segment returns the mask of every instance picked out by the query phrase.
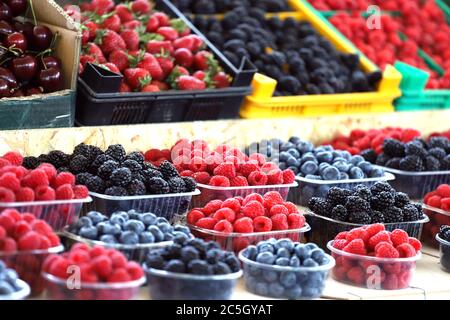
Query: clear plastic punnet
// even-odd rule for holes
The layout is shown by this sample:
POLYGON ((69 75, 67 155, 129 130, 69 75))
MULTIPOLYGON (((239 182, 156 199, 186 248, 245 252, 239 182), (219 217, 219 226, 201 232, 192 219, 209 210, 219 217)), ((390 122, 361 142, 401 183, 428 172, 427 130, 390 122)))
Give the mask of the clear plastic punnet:
POLYGON ((439 232, 440 227, 443 225, 450 225, 450 212, 424 204, 423 207, 424 212, 426 213, 430 220, 430 222, 424 225, 424 229, 422 235, 422 241, 431 246, 437 248, 439 244, 436 240, 436 236, 439 232))
POLYGON ((45 260, 49 255, 63 252, 64 248, 61 244, 60 246, 44 249, 25 251, 4 252, 0 251, 0 260, 3 260, 8 267, 14 269, 18 274, 20 279, 26 282, 31 288, 31 294, 34 296, 39 295, 44 289, 45 283, 41 277, 42 267, 45 260))
POLYGON ((436 189, 440 184, 450 184, 450 170, 446 171, 435 171, 413 172, 398 170, 390 168, 384 167, 380 167, 385 170, 395 175, 395 180, 391 181, 390 183, 397 191, 406 193, 412 199, 416 199, 418 200, 423 198, 425 194, 436 189))
POLYGON ((85 207, 83 211, 86 213, 89 211, 97 211, 107 216, 108 216, 117 211, 128 211, 133 209, 139 212, 151 212, 158 216, 163 217, 170 221, 176 216, 183 215, 188 211, 192 197, 201 193, 198 189, 193 192, 172 194, 153 195, 131 196, 120 197, 116 196, 112 196, 91 192, 90 193, 93 200, 91 204, 85 207))
MULTIPOLYGON (((362 224, 358 224, 340 221, 319 215, 307 209, 305 216, 310 226, 312 231, 308 233, 306 237, 308 242, 312 242, 315 243, 323 249, 325 249, 328 241, 334 239, 337 234, 344 231, 349 231, 352 229, 363 226, 362 224)), ((397 229, 401 229, 407 232, 410 237, 420 238, 424 224, 430 220, 425 214, 421 220, 415 221, 391 223, 384 223, 386 230, 391 231, 397 229)))
POLYGON ((450 242, 443 239, 437 233, 436 237, 436 241, 439 243, 440 253, 440 261, 441 269, 446 272, 450 272, 450 242))
POLYGON ((331 269, 335 264, 335 259, 328 255, 329 261, 326 265, 314 267, 295 267, 272 265, 264 264, 248 259, 245 255, 245 249, 239 253, 239 258, 243 265, 245 286, 247 290, 253 293, 274 298, 291 299, 314 299, 319 298, 322 294, 331 269))
POLYGON ((306 224, 302 228, 286 230, 280 230, 264 232, 242 233, 232 233, 220 232, 197 227, 196 226, 188 225, 193 235, 208 241, 215 241, 219 243, 222 249, 229 251, 233 251, 238 254, 243 249, 250 245, 255 245, 259 242, 273 238, 277 239, 288 238, 295 242, 304 242, 305 236, 303 234, 311 230, 310 225, 306 224))
POLYGON ((60 231, 67 225, 77 220, 80 214, 83 204, 86 204, 92 201, 91 196, 84 199, 62 200, 45 201, 23 202, 0 202, 0 212, 5 209, 14 209, 22 213, 31 213, 37 218, 45 221, 56 231, 60 231))
POLYGON ((177 273, 151 268, 146 268, 148 286, 151 298, 157 300, 230 300, 238 279, 242 276, 242 269, 234 273, 218 275, 204 275, 177 273))
POLYGON ((221 187, 211 186, 203 184, 197 184, 197 188, 201 191, 201 194, 194 197, 192 201, 192 207, 203 207, 212 200, 225 200, 229 198, 238 197, 238 196, 245 197, 250 194, 255 193, 262 195, 268 192, 273 191, 279 192, 285 201, 287 199, 290 189, 297 186, 297 182, 291 184, 269 185, 256 186, 234 187, 221 187))
POLYGON ((333 247, 333 240, 326 245, 337 262, 331 273, 333 278, 337 281, 356 286, 372 289, 379 289, 392 290, 408 288, 412 280, 416 266, 417 261, 421 258, 421 252, 418 252, 415 257, 403 258, 382 258, 371 256, 367 256, 349 253, 337 249, 333 247))
POLYGON ((17 282, 18 287, 21 288, 20 290, 7 295, 0 295, 0 301, 3 300, 23 300, 27 298, 30 295, 31 291, 30 287, 27 283, 22 280, 18 279, 17 282))
POLYGON ((130 300, 136 297, 139 292, 140 287, 145 283, 145 277, 132 281, 120 283, 85 283, 81 282, 79 288, 71 287, 66 279, 59 278, 47 273, 43 273, 42 276, 44 278, 46 285, 46 297, 52 300, 130 300))
POLYGON ((325 197, 329 189, 333 187, 337 187, 345 189, 352 189, 359 185, 371 186, 380 181, 390 181, 395 179, 394 175, 385 172, 384 177, 358 179, 338 180, 317 180, 307 179, 303 177, 296 177, 296 181, 298 182, 298 187, 292 188, 289 194, 288 200, 296 204, 303 206, 307 206, 309 201, 312 197, 325 197))

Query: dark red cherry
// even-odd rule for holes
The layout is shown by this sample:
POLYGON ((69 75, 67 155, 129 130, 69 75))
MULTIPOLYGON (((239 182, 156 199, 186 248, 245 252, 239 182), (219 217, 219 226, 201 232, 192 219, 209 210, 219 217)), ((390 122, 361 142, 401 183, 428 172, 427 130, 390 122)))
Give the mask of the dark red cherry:
POLYGON ((8 20, 8 21, 12 19, 12 12, 8 5, 5 3, 0 3, 0 20, 8 20))
POLYGON ((33 29, 33 44, 35 48, 39 50, 43 50, 48 49, 50 45, 53 37, 53 34, 49 28, 45 26, 41 25, 39 26, 35 26, 33 29))
POLYGON ((14 30, 10 23, 4 20, 0 20, 0 37, 1 35, 3 39, 3 37, 13 33, 14 31, 14 30))
POLYGON ((23 91, 21 89, 17 89, 12 93, 11 97, 23 97, 25 95, 23 91))
POLYGON ((55 68, 61 69, 62 68, 62 64, 60 59, 56 57, 52 56, 47 56, 40 59, 38 60, 39 62, 40 69, 55 68))
POLYGON ((17 32, 14 32, 7 36, 7 37, 4 42, 6 47, 11 48, 16 48, 21 49, 23 53, 27 48, 27 41, 25 36, 21 33, 17 32))
POLYGON ((0 79, 7 81, 10 88, 16 88, 17 86, 17 82, 16 78, 10 70, 2 67, 0 67, 0 79))
POLYGON ((16 16, 25 14, 27 8, 28 2, 27 4, 27 0, 10 0, 6 1, 10 9, 13 16, 16 16))
POLYGON ((35 75, 37 70, 37 63, 36 59, 32 56, 28 55, 24 55, 24 56, 16 58, 13 59, 11 63, 11 69, 16 78, 20 80, 25 81, 32 79, 35 75))
POLYGON ((27 88, 25 92, 25 95, 28 96, 36 94, 41 94, 43 93, 41 89, 36 87, 30 87, 32 88, 27 88))
POLYGON ((53 68, 44 69, 40 71, 38 80, 39 84, 44 90, 44 92, 52 92, 57 91, 62 89, 62 82, 63 82, 61 70, 59 68, 55 68, 51 67, 53 68))
POLYGON ((5 97, 9 97, 11 94, 11 90, 6 80, 2 79, 0 79, 0 96, 1 98, 5 97))
POLYGON ((30 22, 25 22, 23 23, 19 21, 15 21, 14 24, 14 26, 15 30, 19 32, 24 34, 27 39, 27 41, 30 43, 32 41, 33 37, 33 31, 34 25, 30 22))

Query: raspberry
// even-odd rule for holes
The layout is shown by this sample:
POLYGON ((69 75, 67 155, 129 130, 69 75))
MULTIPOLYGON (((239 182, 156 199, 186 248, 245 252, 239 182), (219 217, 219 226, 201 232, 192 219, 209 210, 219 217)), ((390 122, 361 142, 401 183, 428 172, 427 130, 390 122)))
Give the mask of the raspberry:
POLYGON ((0 159, 0 168, 2 168, 6 166, 10 166, 11 164, 8 160, 1 158, 0 159))
POLYGON ((211 177, 209 173, 207 172, 197 172, 193 174, 193 178, 199 183, 204 184, 209 184, 211 177))
POLYGON ((23 214, 22 215, 22 219, 28 223, 31 223, 36 220, 36 218, 33 214, 29 213, 25 213, 23 214))
POLYGON ((53 186, 56 188, 57 188, 62 185, 67 184, 71 184, 69 185, 75 186, 75 176, 72 174, 68 172, 60 172, 55 178, 53 182, 53 186))
POLYGON ((20 182, 19 180, 14 173, 8 172, 9 173, 4 173, 0 178, 0 187, 3 187, 8 189, 14 192, 17 192, 20 188, 20 182))
POLYGON ((97 273, 97 275, 101 277, 102 278, 108 278, 112 272, 113 268, 111 259, 107 256, 101 255, 103 256, 98 256, 93 259, 92 259, 91 263, 93 271, 97 273))
POLYGON ((0 240, 4 239, 4 237, 5 239, 7 234, 5 229, 1 226, 0 227, 0 240))
POLYGON ((273 221, 272 222, 273 230, 285 230, 289 228, 287 216, 284 214, 277 214, 269 218, 273 221))
POLYGON ((41 238, 41 237, 38 233, 34 231, 30 231, 21 237, 18 241, 18 246, 19 250, 25 251, 28 250, 35 250, 40 248, 41 238))
POLYGON ((210 179, 209 184, 210 186, 223 187, 230 187, 230 182, 228 178, 224 176, 219 175, 215 175, 217 176, 214 176, 210 179))
POLYGON ((372 236, 368 241, 368 248, 372 250, 381 242, 393 243, 391 241, 390 235, 388 231, 382 231, 372 236))
POLYGON ((278 171, 281 171, 277 165, 275 163, 271 162, 265 162, 261 167, 261 171, 266 174, 268 175, 270 172, 270 174, 274 173, 278 171))
POLYGON ((12 230, 15 224, 15 220, 11 217, 4 214, 1 214, 0 217, 0 226, 4 228, 7 232, 11 232, 9 231, 12 230))
POLYGON ((0 202, 13 202, 17 199, 15 199, 15 194, 10 190, 6 188, 2 187, 0 187, 0 202))
POLYGON ((450 197, 450 185, 446 184, 440 184, 436 190, 437 194, 443 198, 447 198, 450 197))
POLYGON ((248 182, 246 178, 242 176, 237 176, 231 179, 230 180, 230 185, 234 187, 237 187, 248 186, 248 182))
POLYGON ((240 169, 240 165, 244 162, 241 159, 235 156, 233 156, 229 155, 231 156, 226 156, 224 159, 225 163, 231 163, 233 164, 236 171, 239 171, 240 169))
POLYGON ((253 221, 254 231, 257 232, 264 232, 271 231, 272 229, 272 221, 270 218, 263 216, 257 216, 253 221))
POLYGON ((271 207, 269 212, 269 216, 273 216, 278 214, 289 215, 289 212, 287 208, 283 205, 275 205, 271 207))
POLYGON ((236 171, 235 167, 233 163, 222 163, 215 168, 213 172, 215 176, 223 176, 228 178, 229 179, 230 179, 236 176, 236 171))
POLYGON ((392 242, 394 247, 396 247, 404 243, 408 243, 409 236, 408 235, 404 230, 400 229, 397 229, 391 232, 390 238, 392 242))
POLYGON ((378 244, 375 249, 375 256, 381 258, 398 258, 399 256, 399 252, 390 244, 386 242, 382 242, 378 244))
POLYGON ((22 214, 18 211, 15 209, 5 209, 2 213, 3 216, 7 216, 11 218, 15 222, 21 221, 22 219, 22 214))
POLYGON ((289 229, 297 229, 302 228, 305 224, 306 220, 304 216, 300 214, 297 213, 293 213, 288 215, 288 221, 289 229))
POLYGON ((41 235, 40 240, 40 245, 39 249, 50 249, 48 248, 52 247, 51 241, 45 236, 41 235))
POLYGON ((132 280, 136 280, 140 279, 144 276, 144 272, 139 264, 133 261, 131 261, 127 263, 126 269, 132 280))
POLYGON ((4 174, 5 173, 14 173, 19 180, 23 179, 24 175, 28 173, 28 169, 25 168, 21 166, 5 166, 7 167, 3 167, 0 171, 0 176, 4 174))
POLYGON ((87 251, 83 250, 70 250, 68 258, 71 260, 75 263, 78 264, 89 262, 90 259, 89 254, 87 251))
POLYGON ((269 209, 275 205, 284 203, 284 200, 280 193, 275 191, 270 191, 263 195, 264 202, 264 206, 269 209))
POLYGON ((195 173, 190 170, 184 170, 180 172, 180 176, 183 177, 193 177, 194 174, 195 173))
POLYGON ((145 152, 144 157, 146 161, 155 161, 163 157, 162 152, 158 149, 150 149, 145 152))
POLYGON ((239 202, 242 206, 244 199, 244 198, 240 196, 238 196, 233 199, 236 199, 238 202, 239 200, 239 202))
POLYGON ((112 271, 112 272, 107 279, 107 282, 112 283, 128 282, 131 281, 131 277, 130 276, 125 268, 119 268, 112 271))
POLYGON ((249 160, 255 160, 258 165, 258 166, 262 166, 265 162, 266 164, 266 160, 264 155, 258 153, 254 153, 249 156, 249 160))
POLYGON ((235 212, 235 213, 239 213, 241 209, 241 204, 238 199, 234 198, 229 198, 222 202, 221 207, 222 208, 229 208, 235 212))
POLYGON ((346 247, 348 243, 348 241, 344 239, 343 239, 338 239, 333 241, 333 247, 339 250, 343 250, 345 246, 346 247))
POLYGON ((344 239, 345 240, 348 233, 347 231, 344 231, 339 233, 335 236, 334 240, 344 239))
POLYGON ((99 281, 99 280, 97 276, 93 270, 91 265, 89 264, 85 264, 80 266, 81 281, 85 283, 95 283, 99 281))
POLYGON ((283 183, 286 184, 291 184, 295 182, 295 174, 292 170, 288 169, 287 169, 283 171, 283 183))
POLYGON ((52 261, 49 266, 48 271, 51 274, 59 278, 66 279, 68 278, 69 274, 67 271, 71 264, 70 261, 63 258, 62 259, 58 258, 53 258, 56 259, 52 261))
POLYGON ((49 181, 53 181, 53 180, 56 176, 57 175, 57 171, 53 165, 46 163, 42 163, 44 164, 39 165, 37 169, 43 169, 47 176, 49 181))
POLYGON ((293 213, 298 213, 299 211, 297 207, 294 203, 290 202, 285 202, 284 205, 288 210, 288 211, 290 214, 293 213))
POLYGON ((264 200, 262 195, 256 193, 252 193, 252 194, 247 195, 244 199, 243 203, 242 203, 244 206, 249 202, 254 200, 260 202, 262 204, 264 204, 264 200))
POLYGON ((229 208, 222 208, 220 209, 214 213, 213 218, 217 220, 218 221, 222 220, 226 220, 232 223, 233 222, 234 222, 236 215, 235 211, 229 208))
POLYGON ((366 244, 370 237, 368 232, 363 228, 356 228, 349 231, 346 236, 346 240, 350 242, 353 240, 358 239, 360 239, 364 241, 366 244))
POLYGON ((450 211, 450 198, 446 198, 441 200, 441 209, 445 211, 450 211))
POLYGON ((193 225, 194 225, 198 222, 197 221, 205 217, 203 213, 201 211, 197 210, 193 209, 195 210, 191 210, 187 215, 187 220, 188 224, 193 225))
POLYGON ((220 209, 223 203, 221 200, 213 200, 209 202, 208 202, 203 209, 201 209, 202 212, 207 215, 214 213, 220 209))
POLYGON ((87 253, 90 249, 90 248, 87 244, 81 243, 76 243, 71 247, 71 251, 79 250, 83 251, 87 251, 87 253))
POLYGON ((89 251, 89 253, 91 258, 96 258, 94 257, 105 255, 107 251, 107 249, 101 246, 97 246, 99 245, 95 246, 89 251))
POLYGON ((385 226, 384 225, 380 223, 376 223, 371 225, 365 226, 365 230, 368 232, 369 236, 370 237, 371 237, 379 233, 380 232, 385 230, 385 226))
POLYGON ((416 251, 417 252, 421 251, 422 247, 422 246, 421 242, 417 239, 413 237, 409 237, 408 242, 409 244, 413 246, 416 251))
POLYGON ((73 187, 74 198, 77 199, 84 199, 88 197, 89 195, 89 191, 87 187, 83 185, 75 185, 77 186, 73 187))
POLYGON ((442 199, 439 195, 436 195, 429 197, 427 202, 426 202, 429 206, 437 208, 441 208, 441 199, 442 199))
POLYGON ((55 190, 48 186, 45 186, 44 185, 37 187, 35 190, 35 200, 38 201, 44 201, 55 200, 56 197, 55 190))
POLYGON ((23 185, 28 187, 35 188, 39 186, 47 186, 49 185, 49 181, 46 172, 42 169, 37 169, 30 171, 24 178, 23 185))
POLYGON ((74 198, 74 193, 70 184, 65 184, 63 185, 62 185, 56 189, 56 199, 61 200, 69 200, 74 198))
POLYGON ((397 251, 398 250, 400 258, 404 258, 413 257, 416 255, 416 251, 414 247, 408 243, 404 243, 396 247, 397 251))
POLYGON ((125 268, 127 264, 127 260, 125 256, 122 253, 115 250, 112 250, 108 257, 110 257, 112 262, 113 268, 125 268))
POLYGON ((198 156, 194 156, 190 161, 188 167, 192 172, 202 172, 206 170, 207 168, 207 163, 203 158, 198 156))
POLYGON ((238 219, 234 222, 233 227, 234 227, 234 231, 240 233, 250 233, 254 231, 253 226, 253 222, 251 218, 247 217, 243 217, 243 218, 238 219))
POLYGON ((31 228, 36 232, 43 235, 48 235, 53 234, 53 231, 50 225, 46 222, 42 220, 35 220, 31 222, 31 228))
POLYGON ((397 274, 388 274, 385 279, 382 283, 382 287, 383 289, 392 290, 398 289, 398 279, 396 275, 397 274))
POLYGON ((34 201, 35 197, 34 190, 28 187, 22 187, 15 193, 16 201, 19 202, 29 202, 34 201))
POLYGON ((360 267, 358 266, 357 266, 350 268, 347 272, 347 278, 356 284, 363 284, 365 279, 365 274, 364 270, 360 267))
POLYGON ((242 209, 242 211, 243 215, 252 219, 253 219, 259 216, 264 216, 265 210, 264 211, 264 206, 259 202, 255 200, 247 202, 242 209))
POLYGON ((262 185, 266 185, 268 179, 266 174, 262 173, 263 172, 253 171, 248 177, 249 186, 250 185, 255 186, 262 185))
POLYGON ((256 161, 250 161, 245 163, 240 166, 240 173, 244 176, 248 178, 248 177, 251 173, 260 170, 256 161))
POLYGON ((213 218, 207 217, 206 218, 202 218, 197 221, 196 225, 197 227, 207 229, 212 230, 217 222, 218 221, 213 218))
POLYGON ((32 230, 31 226, 25 221, 20 221, 16 223, 13 228, 12 234, 15 239, 19 239, 20 238, 24 235, 32 230))
MULTIPOLYGON (((229 233, 233 232, 233 227, 232 223, 228 220, 221 220, 215 224, 214 229, 216 231, 220 232, 229 233)), ((234 215, 234 212, 233 213, 234 215)))
POLYGON ((351 241, 343 248, 344 253, 345 252, 361 255, 366 255, 367 252, 365 246, 364 241, 361 239, 355 239, 351 241))
POLYGON ((13 165, 18 166, 22 165, 23 160, 23 156, 18 152, 11 151, 6 153, 1 157, 4 159, 8 161, 13 165))
POLYGON ((283 179, 283 172, 280 170, 276 170, 278 171, 274 171, 268 174, 267 173, 268 180, 267 184, 270 185, 276 185, 283 184, 284 180, 283 179))

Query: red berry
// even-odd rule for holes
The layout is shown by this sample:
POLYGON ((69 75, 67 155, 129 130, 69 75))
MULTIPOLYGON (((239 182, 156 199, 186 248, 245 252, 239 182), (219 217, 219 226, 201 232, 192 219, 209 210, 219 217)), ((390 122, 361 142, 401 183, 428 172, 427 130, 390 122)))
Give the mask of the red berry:
POLYGON ((287 169, 283 171, 283 183, 286 184, 291 184, 295 182, 295 174, 292 170, 288 169, 287 169))
POLYGON ((113 266, 114 269, 121 268, 125 268, 127 264, 127 260, 125 256, 122 253, 115 250, 113 250, 109 256, 111 259, 113 266))
POLYGON ((259 216, 264 216, 265 212, 264 206, 258 201, 254 200, 248 202, 243 206, 242 211, 243 215, 252 219, 253 219, 259 216))
POLYGON ((408 233, 401 229, 397 229, 393 231, 392 231, 390 235, 390 238, 392 242, 394 247, 396 247, 404 243, 408 243, 409 235, 408 237, 408 233))
POLYGON ((219 164, 214 170, 214 175, 217 176, 224 176, 230 179, 236 176, 236 171, 235 167, 233 163, 221 163, 223 164, 219 164))
POLYGON ((38 201, 46 201, 55 200, 56 196, 55 190, 52 188, 48 186, 43 185, 38 187, 35 190, 35 200, 38 201))
POLYGON ((65 184, 60 186, 56 189, 56 199, 59 200, 70 200, 74 198, 74 193, 71 185, 69 184, 65 184))
POLYGON ((269 191, 271 192, 267 192, 263 197, 264 201, 264 205, 265 207, 270 209, 271 208, 275 205, 283 204, 284 202, 284 200, 280 193, 275 191, 269 191))
POLYGON ((2 187, 0 187, 0 202, 13 202, 17 199, 15 199, 15 194, 10 190, 6 188, 2 187))
POLYGON ((242 205, 244 205, 245 206, 248 202, 253 201, 257 201, 261 203, 262 204, 264 204, 264 200, 262 195, 255 193, 253 193, 248 195, 244 198, 242 205))
POLYGON ((289 215, 289 211, 288 210, 284 205, 279 204, 271 207, 269 212, 269 216, 273 216, 279 214, 289 215))
POLYGON ((28 187, 23 187, 18 190, 15 195, 17 203, 18 202, 30 202, 34 201, 35 197, 34 190, 28 187))
POLYGON ((35 188, 39 186, 48 186, 49 184, 49 180, 45 170, 41 169, 36 169, 31 171, 25 176, 23 181, 22 182, 23 186, 32 187, 30 188, 35 188))
POLYGON ((343 239, 335 239, 333 242, 333 247, 339 250, 343 250, 345 246, 346 247, 348 243, 348 241, 344 239, 343 239))
POLYGON ((209 173, 207 172, 197 172, 193 174, 193 178, 199 183, 204 184, 209 184, 211 177, 209 173))
POLYGON ((73 187, 74 198, 77 199, 84 199, 88 197, 89 195, 89 191, 87 187, 83 185, 75 185, 77 186, 73 187))
POLYGON ((267 175, 263 173, 258 171, 255 171, 249 174, 248 179, 249 185, 254 186, 262 185, 266 185, 268 180, 267 175))
POLYGON ((248 178, 248 177, 251 173, 259 170, 258 164, 257 161, 248 161, 240 166, 239 170, 240 172, 243 176, 248 178))
POLYGON ((131 261, 127 263, 126 269, 131 278, 131 280, 138 280, 144 277, 144 272, 141 266, 137 263, 133 261, 131 261))
POLYGON ((21 166, 23 161, 23 157, 19 152, 11 151, 6 153, 1 157, 4 159, 10 162, 10 164, 17 166, 21 166))
POLYGON ((380 243, 383 242, 392 243, 390 236, 390 233, 387 231, 382 231, 372 236, 368 241, 368 248, 372 250, 380 243))
POLYGON ((350 242, 351 241, 355 239, 362 239, 366 244, 369 239, 369 233, 363 228, 354 228, 347 233, 346 240, 350 242))
POLYGON ((284 214, 277 214, 270 217, 270 218, 272 221, 272 226, 273 230, 286 230, 289 228, 287 216, 284 214))
POLYGON ((93 259, 92 259, 91 263, 93 270, 94 271, 95 271, 98 276, 104 279, 108 278, 111 274, 113 270, 113 267, 111 259, 107 256, 103 255, 102 256, 98 256, 93 259))
POLYGON ((230 180, 230 185, 234 187, 237 187, 248 186, 248 182, 246 178, 242 176, 237 176, 231 179, 230 180))
POLYGON ((213 218, 207 217, 206 218, 202 218, 197 221, 196 225, 197 227, 207 229, 212 230, 217 222, 218 221, 213 218))
POLYGON ((19 191, 21 187, 20 185, 20 181, 19 180, 14 173, 8 172, 9 173, 4 173, 0 178, 0 187, 3 187, 15 192, 19 191))
POLYGON ((304 216, 300 214, 296 213, 292 213, 288 215, 288 221, 289 229, 297 229, 302 228, 305 224, 306 220, 304 216))
POLYGON ((236 213, 231 209, 226 207, 220 209, 214 213, 213 218, 218 221, 222 220, 226 220, 232 223, 235 221, 236 213))
POLYGON ((399 256, 399 252, 390 244, 386 242, 382 242, 378 244, 375 249, 375 256, 381 258, 398 258, 399 256))
POLYGON ((215 175, 217 176, 214 176, 210 179, 209 184, 210 186, 223 187, 230 187, 230 182, 228 178, 224 176, 219 175, 215 175))
POLYGON ((107 282, 114 283, 127 282, 131 281, 132 278, 131 277, 125 268, 119 268, 112 271, 112 272, 107 279, 107 282))
POLYGON ((288 210, 288 211, 290 214, 293 213, 298 213, 299 211, 297 207, 294 203, 290 202, 285 202, 284 205, 288 210))
POLYGON ((396 247, 396 248, 399 253, 399 257, 402 258, 414 257, 416 255, 416 251, 414 247, 408 243, 402 243, 402 244, 396 247))
POLYGON ((41 238, 41 237, 37 232, 31 231, 21 237, 18 241, 18 246, 19 250, 29 251, 30 250, 35 250, 40 248, 41 238))
POLYGON ((450 196, 450 185, 446 184, 440 184, 436 190, 437 194, 443 198, 449 198, 450 196))
POLYGON ((342 249, 345 253, 346 252, 359 255, 366 255, 367 252, 365 246, 364 241, 361 239, 355 239, 351 241, 342 249))
POLYGON ((372 224, 365 227, 365 229, 368 233, 370 237, 371 237, 380 232, 385 230, 385 226, 384 225, 380 223, 375 223, 377 224, 372 224))
POLYGON ((24 235, 32 230, 31 226, 25 221, 20 221, 16 223, 13 229, 13 230, 12 234, 15 239, 19 239, 24 235))
POLYGON ((241 218, 236 220, 233 225, 234 229, 235 232, 242 233, 250 233, 254 231, 253 226, 253 221, 251 218, 247 217, 243 217, 241 218))
POLYGON ((360 267, 356 266, 351 268, 347 271, 347 278, 351 281, 356 284, 363 284, 365 279, 365 273, 363 269, 360 267))
POLYGON ((52 185, 53 187, 57 188, 62 185, 67 184, 71 184, 69 185, 75 186, 75 177, 72 173, 66 172, 60 172, 55 178, 52 185))
MULTIPOLYGON (((214 227, 214 230, 220 232, 229 233, 233 232, 233 227, 232 223, 228 220, 222 220, 218 222, 217 222, 214 227)), ((233 213, 234 215, 234 212, 233 213)))
POLYGON ((263 216, 259 216, 255 218, 254 217, 253 224, 255 233, 256 232, 264 232, 271 231, 272 229, 272 221, 270 218, 263 216))
POLYGON ((422 246, 421 242, 417 239, 413 237, 409 237, 408 242, 411 245, 415 248, 416 252, 417 252, 421 251, 422 247, 422 246))
POLYGON ((49 181, 51 181, 56 177, 57 173, 57 171, 53 165, 47 163, 43 163, 38 166, 38 169, 43 169, 47 176, 49 181))
POLYGON ((188 224, 192 225, 196 225, 197 221, 205 217, 203 213, 201 211, 197 210, 193 209, 195 210, 191 210, 187 215, 187 220, 188 224))

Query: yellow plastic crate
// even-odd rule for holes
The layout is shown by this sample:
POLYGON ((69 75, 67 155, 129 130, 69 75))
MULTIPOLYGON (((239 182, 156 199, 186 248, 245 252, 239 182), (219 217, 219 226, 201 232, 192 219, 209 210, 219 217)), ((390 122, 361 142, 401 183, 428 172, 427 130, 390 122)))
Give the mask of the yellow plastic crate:
MULTIPOLYGON (((372 92, 356 93, 332 94, 272 97, 278 81, 261 74, 255 74, 252 84, 253 90, 252 95, 246 97, 240 112, 242 118, 278 118, 310 116, 351 113, 394 112, 393 100, 401 95, 400 84, 402 76, 394 67, 389 65, 383 73, 383 77, 376 91, 372 92)), ((349 41, 338 31, 324 20, 310 5, 298 0, 290 0, 290 6, 297 11, 279 14, 280 18, 292 17, 298 20, 305 20, 311 23, 317 31, 334 45, 336 49, 342 52, 360 54, 360 66, 364 72, 372 72, 380 69, 365 56, 349 41)))

